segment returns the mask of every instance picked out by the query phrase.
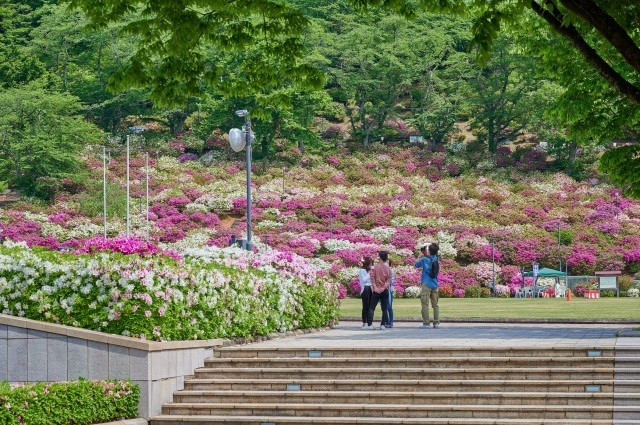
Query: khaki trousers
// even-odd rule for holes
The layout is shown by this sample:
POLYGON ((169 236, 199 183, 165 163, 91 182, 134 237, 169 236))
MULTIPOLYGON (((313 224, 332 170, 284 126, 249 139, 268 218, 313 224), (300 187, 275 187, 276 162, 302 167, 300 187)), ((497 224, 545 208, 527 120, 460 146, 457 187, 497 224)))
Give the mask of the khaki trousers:
POLYGON ((431 289, 425 285, 421 285, 422 287, 420 296, 421 302, 421 312, 424 325, 429 325, 430 321, 429 312, 429 302, 431 302, 431 305, 434 311, 434 315, 433 324, 439 324, 439 317, 438 294, 438 289, 431 289))

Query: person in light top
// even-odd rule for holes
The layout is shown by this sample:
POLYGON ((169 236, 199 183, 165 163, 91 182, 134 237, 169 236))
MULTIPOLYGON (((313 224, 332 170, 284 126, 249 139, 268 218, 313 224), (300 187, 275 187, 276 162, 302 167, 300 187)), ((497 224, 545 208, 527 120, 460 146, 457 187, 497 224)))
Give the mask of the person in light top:
POLYGON ((372 285, 370 273, 372 268, 373 262, 372 257, 365 257, 363 260, 362 266, 359 271, 360 294, 362 302, 362 328, 367 330, 367 320, 372 292, 372 285))

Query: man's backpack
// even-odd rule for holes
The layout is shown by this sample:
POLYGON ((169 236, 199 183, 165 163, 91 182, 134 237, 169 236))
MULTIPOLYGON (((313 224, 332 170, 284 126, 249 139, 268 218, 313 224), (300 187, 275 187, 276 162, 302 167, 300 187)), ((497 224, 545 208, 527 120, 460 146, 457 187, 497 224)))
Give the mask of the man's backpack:
POLYGON ((439 271, 439 260, 435 259, 437 260, 431 260, 431 269, 429 274, 430 278, 435 279, 437 278, 439 271))

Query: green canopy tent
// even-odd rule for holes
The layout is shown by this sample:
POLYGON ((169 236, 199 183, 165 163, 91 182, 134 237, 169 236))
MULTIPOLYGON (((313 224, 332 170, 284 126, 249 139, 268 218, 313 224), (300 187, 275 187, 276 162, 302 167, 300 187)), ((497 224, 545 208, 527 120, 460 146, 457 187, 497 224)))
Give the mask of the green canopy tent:
MULTIPOLYGON (((547 268, 541 268, 543 269, 539 269, 537 276, 540 277, 566 277, 567 273, 553 269, 547 268)), ((525 272, 524 275, 526 277, 533 277, 533 272, 525 272)))
MULTIPOLYGON (((566 283, 566 277, 568 273, 549 268, 540 268, 536 278, 536 282, 534 282, 534 293, 537 289, 536 285, 537 281, 537 278, 544 277, 542 278, 551 277, 556 278, 558 283, 560 282, 560 278, 564 278, 566 283)), ((524 277, 533 277, 533 271, 529 272, 525 272, 523 275, 523 286, 524 284, 524 277)))

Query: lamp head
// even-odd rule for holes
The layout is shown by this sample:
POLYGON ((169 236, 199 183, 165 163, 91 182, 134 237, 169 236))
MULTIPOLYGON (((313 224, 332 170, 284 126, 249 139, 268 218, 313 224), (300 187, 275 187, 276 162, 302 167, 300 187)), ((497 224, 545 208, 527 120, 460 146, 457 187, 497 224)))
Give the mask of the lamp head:
POLYGON ((248 115, 248 110, 244 109, 240 110, 238 110, 235 112, 238 117, 244 117, 248 115))

